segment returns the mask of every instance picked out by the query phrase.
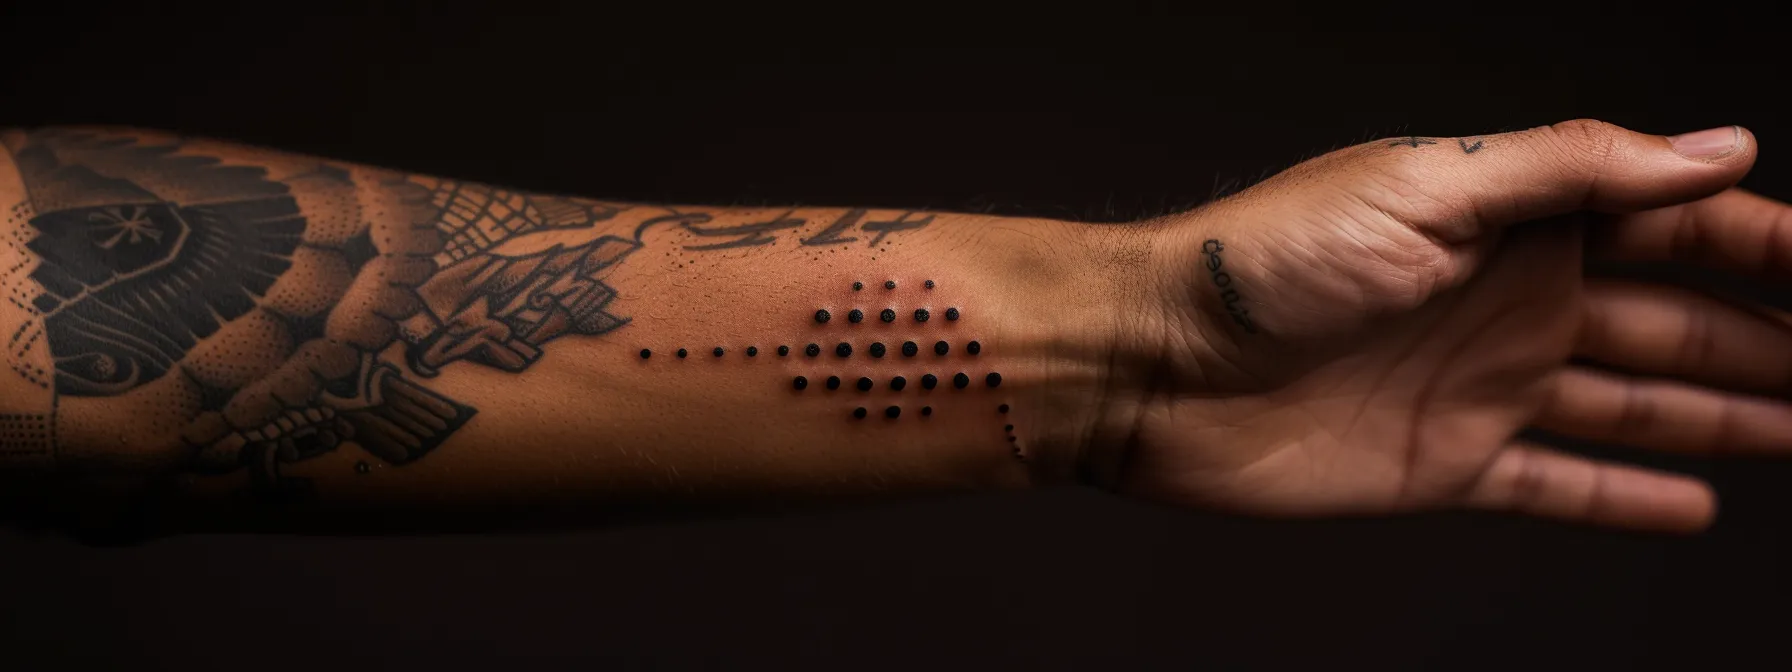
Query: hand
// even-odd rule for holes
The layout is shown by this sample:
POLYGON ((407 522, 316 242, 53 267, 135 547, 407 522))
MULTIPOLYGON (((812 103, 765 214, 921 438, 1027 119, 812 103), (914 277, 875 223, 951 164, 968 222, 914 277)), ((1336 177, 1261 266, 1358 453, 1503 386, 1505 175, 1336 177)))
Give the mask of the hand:
POLYGON ((1785 390, 1792 368, 1792 326, 1778 314, 1677 288, 1590 278, 1582 274, 1583 236, 1586 254, 1638 261, 1697 261, 1762 277, 1792 270, 1792 208, 1732 188, 1756 158, 1753 135, 1736 127, 1670 138, 1640 134, 1597 121, 1575 121, 1521 132, 1465 138, 1390 138, 1338 151, 1296 166, 1239 195, 1160 224, 1152 279, 1161 285, 1138 337, 1138 386, 1150 390, 1133 406, 1135 434, 1114 475, 1119 489, 1152 498, 1271 515, 1377 514, 1454 507, 1502 510, 1616 526, 1690 532, 1708 525, 1716 507, 1710 487, 1694 478, 1589 459, 1514 440, 1523 427, 1641 448, 1703 453, 1792 450, 1792 406, 1764 394, 1785 390), (1600 220, 1541 219, 1579 211, 1611 215, 1600 220))

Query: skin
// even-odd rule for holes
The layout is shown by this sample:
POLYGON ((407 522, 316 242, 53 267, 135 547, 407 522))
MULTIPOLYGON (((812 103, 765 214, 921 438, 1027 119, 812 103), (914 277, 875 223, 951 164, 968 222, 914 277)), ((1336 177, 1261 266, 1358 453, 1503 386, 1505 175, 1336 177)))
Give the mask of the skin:
MULTIPOLYGON (((420 455, 368 449, 340 419, 319 421, 354 436, 302 458, 257 462, 256 426, 284 408, 328 406, 351 418, 354 405, 288 391, 278 404, 250 405, 296 350, 270 329, 231 334, 233 347, 190 352, 159 382, 227 377, 236 388, 218 423, 174 392, 100 395, 14 383, 0 413, 39 413, 52 404, 53 451, 0 460, 9 488, 97 518, 150 507, 164 527, 211 519, 263 530, 297 522, 332 531, 372 517, 399 529, 494 514, 506 524, 556 511, 582 521, 618 512, 803 498, 1087 482, 1159 501, 1274 516, 1366 515, 1468 507, 1643 529, 1690 532, 1708 525, 1716 508, 1710 488, 1695 479, 1581 458, 1513 440, 1526 427, 1642 448, 1703 453, 1783 450, 1792 439, 1792 414, 1774 396, 1792 365, 1782 316, 1691 292, 1585 277, 1583 254, 1635 261, 1697 260, 1722 269, 1776 277, 1792 254, 1787 206, 1732 188, 1755 160, 1754 136, 1733 128, 1676 142, 1588 120, 1493 136, 1375 141, 1310 160, 1236 196, 1189 213, 1124 226, 888 210, 712 208, 554 200, 598 220, 518 236, 453 259, 435 234, 417 236, 415 279, 459 297, 485 296, 464 269, 613 238, 630 250, 591 276, 614 291, 604 328, 511 348, 477 349, 528 330, 492 320, 427 320, 402 281, 377 285, 397 297, 326 291, 333 326, 376 314, 410 327, 324 332, 325 341, 367 340, 359 354, 445 401, 446 437, 420 455), (866 222, 914 222, 923 224, 880 234, 866 222)), ((375 232, 409 221, 433 232, 441 212, 403 197, 438 181, 361 166, 154 133, 105 129, 96 133, 264 170, 266 179, 290 187, 309 228, 351 219, 375 232), (344 220, 311 180, 319 165, 333 169, 328 187, 359 206, 344 220)), ((0 166, 0 205, 43 200, 28 160, 0 166)), ((75 157, 80 139, 13 131, 0 136, 15 157, 36 143, 75 157)), ((48 366, 76 366, 77 343, 50 338, 48 366)), ((0 328, 29 331, 36 315, 0 305, 0 328)), ((38 263, 29 247, 6 246, 0 267, 38 263)), ((327 274, 285 272, 297 288, 333 286, 327 274)), ((3 233, 29 235, 50 220, 23 218, 3 233)), ((7 290, 41 291, 12 275, 7 290)), ((375 264, 342 275, 360 281, 375 264)))

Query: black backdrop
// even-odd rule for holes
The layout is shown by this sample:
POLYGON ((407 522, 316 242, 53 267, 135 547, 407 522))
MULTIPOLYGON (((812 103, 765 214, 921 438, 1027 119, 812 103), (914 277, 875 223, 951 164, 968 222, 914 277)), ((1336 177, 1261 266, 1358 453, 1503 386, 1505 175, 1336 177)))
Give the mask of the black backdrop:
MULTIPOLYGON (((1569 23, 1558 13, 1476 18, 1407 13, 1326 17, 1269 2, 1247 14, 1176 16, 1102 4, 1047 17, 1038 9, 970 17, 962 6, 842 5, 795 13, 720 16, 695 5, 652 16, 595 2, 552 9, 491 2, 455 14, 379 4, 296 17, 286 2, 230 18, 80 3, 59 16, 14 13, 0 36, 0 124, 99 123, 156 126, 450 176, 595 196, 667 201, 876 204, 1120 219, 1191 205, 1322 150, 1383 134, 1478 134, 1590 115, 1661 134, 1740 122, 1756 130, 1765 153, 1746 186, 1787 199, 1792 137, 1778 102, 1783 45, 1748 28, 1770 20, 1700 4, 1666 17, 1607 16, 1569 23)), ((1713 477, 1725 505, 1718 527, 1702 537, 1674 540, 1456 513, 1388 521, 1267 522, 1164 509, 1078 490, 913 499, 809 513, 700 520, 553 534, 387 538, 186 536, 125 548, 90 548, 56 537, 0 535, 0 657, 168 669, 461 669, 513 663, 622 663, 632 667, 907 669, 941 667, 1303 669, 1374 664, 1378 669, 1629 668, 1690 663, 1706 669, 1779 662, 1785 627, 1789 462, 1656 462, 1713 477)))

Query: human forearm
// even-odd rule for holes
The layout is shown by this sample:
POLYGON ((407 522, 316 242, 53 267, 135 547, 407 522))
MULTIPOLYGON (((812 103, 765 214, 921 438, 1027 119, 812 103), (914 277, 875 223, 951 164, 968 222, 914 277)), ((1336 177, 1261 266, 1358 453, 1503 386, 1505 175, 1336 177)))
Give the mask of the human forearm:
POLYGON ((13 375, 2 398, 22 425, 6 456, 11 470, 52 469, 71 476, 108 475, 132 488, 180 473, 170 496, 201 502, 247 488, 282 506, 521 505, 758 493, 812 494, 1017 485, 1066 478, 1095 433, 1116 307, 1083 227, 1056 222, 872 209, 746 209, 633 205, 534 195, 202 141, 127 134, 39 131, 4 136, 19 171, 0 182, 9 210, 6 321, 13 375))

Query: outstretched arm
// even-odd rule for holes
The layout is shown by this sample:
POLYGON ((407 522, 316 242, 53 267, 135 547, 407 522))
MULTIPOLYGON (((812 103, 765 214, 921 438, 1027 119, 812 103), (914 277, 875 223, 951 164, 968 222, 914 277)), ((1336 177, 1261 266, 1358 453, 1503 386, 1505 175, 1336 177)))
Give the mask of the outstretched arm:
POLYGON ((8 300, 0 308, 6 366, 0 378, 0 462, 16 482, 78 495, 76 510, 101 502, 265 525, 361 512, 561 510, 740 495, 824 495, 949 488, 1009 487, 1072 478, 1084 448, 1101 431, 1099 402, 1116 309, 1111 297, 1127 260, 1092 254, 1092 236, 1123 240, 1124 232, 1061 222, 873 208, 752 209, 628 204, 521 192, 196 139, 122 130, 44 129, 0 134, 9 161, 0 163, 0 280, 8 300))

